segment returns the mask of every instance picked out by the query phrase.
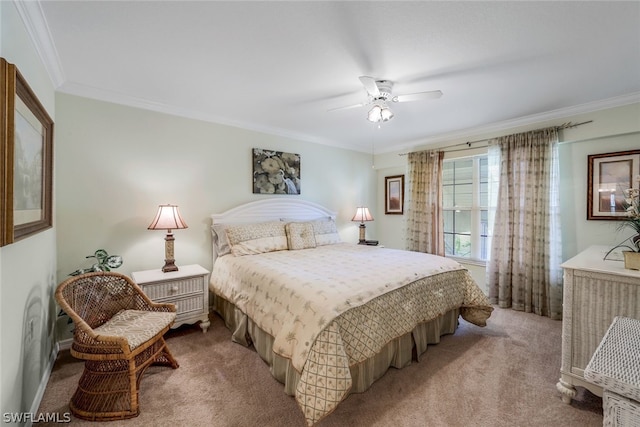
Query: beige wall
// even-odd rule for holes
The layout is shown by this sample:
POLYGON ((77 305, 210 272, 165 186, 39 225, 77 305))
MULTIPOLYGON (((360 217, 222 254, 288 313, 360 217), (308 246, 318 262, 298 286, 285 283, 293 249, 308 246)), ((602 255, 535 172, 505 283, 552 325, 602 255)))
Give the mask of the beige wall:
MULTIPOLYGON (((516 127, 497 132, 473 135, 469 135, 462 139, 440 142, 436 146, 445 146, 462 142, 482 139, 571 122, 576 123, 593 120, 593 122, 575 128, 563 130, 560 138, 562 142, 559 149, 560 163, 560 186, 563 259, 567 259, 590 246, 597 244, 613 246, 626 237, 624 233, 620 234, 616 231, 617 222, 586 220, 587 170, 587 155, 635 149, 640 149, 640 103, 603 110, 525 126, 516 127)), ((394 152, 377 155, 375 161, 377 168, 377 210, 384 213, 384 176, 406 173, 406 157, 394 152)), ((380 215, 376 219, 376 230, 381 242, 389 247, 404 248, 404 216, 390 215, 380 215)), ((477 280, 484 282, 483 268, 471 264, 470 269, 477 280)), ((447 154, 445 158, 449 158, 475 154, 483 150, 479 149, 447 154)), ((424 145, 406 151, 415 151, 429 147, 424 145)))
MULTIPOLYGON (((42 381, 50 367, 50 358, 53 348, 53 328, 56 312, 52 297, 55 284, 56 258, 55 243, 56 235, 55 227, 23 240, 0 248, 0 377, 1 381, 0 396, 0 414, 34 411, 33 404, 37 395, 43 392, 42 381)), ((54 89, 33 45, 30 40, 14 3, 2 1, 0 5, 0 56, 16 65, 51 117, 55 120, 54 89)))
POLYGON ((146 230, 160 204, 171 203, 179 205, 181 213, 189 228, 174 231, 176 264, 198 263, 208 269, 212 267, 210 229, 210 215, 246 202, 272 196, 252 195, 252 148, 263 148, 301 154, 301 196, 280 196, 295 197, 316 202, 338 212, 337 224, 343 240, 357 241, 357 225, 349 221, 360 203, 373 205, 375 200, 375 174, 371 167, 369 154, 313 144, 226 126, 194 120, 58 93, 56 103, 58 121, 56 157, 57 183, 58 281, 83 264, 84 257, 100 247, 124 257, 124 265, 117 270, 125 273, 145 269, 161 268, 164 257, 164 232, 146 230))

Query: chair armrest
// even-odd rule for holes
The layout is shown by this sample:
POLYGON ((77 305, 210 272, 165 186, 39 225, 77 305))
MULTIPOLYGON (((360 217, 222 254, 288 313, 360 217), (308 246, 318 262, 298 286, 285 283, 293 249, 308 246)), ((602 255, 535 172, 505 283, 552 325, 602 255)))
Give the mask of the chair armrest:
POLYGON ((76 350, 83 353, 102 354, 122 354, 127 355, 131 353, 127 339, 123 337, 102 335, 97 334, 85 321, 75 315, 74 322, 76 330, 74 333, 74 341, 72 345, 76 350))
POLYGON ((170 312, 176 312, 176 308, 175 304, 171 303, 158 303, 152 302, 150 307, 151 311, 170 312))

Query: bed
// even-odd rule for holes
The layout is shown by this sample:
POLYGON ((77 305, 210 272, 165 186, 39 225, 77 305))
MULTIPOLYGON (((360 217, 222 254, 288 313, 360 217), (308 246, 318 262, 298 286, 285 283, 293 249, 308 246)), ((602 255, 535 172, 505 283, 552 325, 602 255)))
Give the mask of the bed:
POLYGON ((279 198, 254 201, 212 216, 213 266, 209 287, 213 297, 213 305, 231 331, 233 340, 246 346, 252 345, 269 366, 273 376, 284 385, 285 392, 295 397, 308 425, 313 425, 332 412, 349 393, 364 391, 391 367, 401 368, 420 358, 430 344, 438 343, 441 336, 455 332, 459 316, 479 326, 484 326, 493 309, 467 270, 453 260, 432 255, 343 242, 338 233, 335 213, 315 203, 293 198, 279 198))

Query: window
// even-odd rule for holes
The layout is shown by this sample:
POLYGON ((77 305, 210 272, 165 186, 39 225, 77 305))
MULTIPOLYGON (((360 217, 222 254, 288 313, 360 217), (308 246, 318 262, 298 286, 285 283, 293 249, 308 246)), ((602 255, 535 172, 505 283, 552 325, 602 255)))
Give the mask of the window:
POLYGON ((487 260, 489 255, 488 238, 488 162, 487 155, 479 155, 477 156, 447 160, 443 161, 443 203, 445 255, 480 260, 487 260))

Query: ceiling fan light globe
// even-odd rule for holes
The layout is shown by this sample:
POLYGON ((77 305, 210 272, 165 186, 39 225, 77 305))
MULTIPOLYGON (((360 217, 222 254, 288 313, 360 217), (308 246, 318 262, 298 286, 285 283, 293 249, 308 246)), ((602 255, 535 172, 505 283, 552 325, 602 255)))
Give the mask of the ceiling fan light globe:
POLYGON ((382 113, 382 108, 378 105, 374 105, 369 112, 368 115, 367 119, 372 122, 378 122, 382 120, 381 111, 382 113))
POLYGON ((386 122, 392 119, 394 116, 393 112, 388 108, 383 108, 380 112, 380 116, 382 120, 382 121, 386 122))

